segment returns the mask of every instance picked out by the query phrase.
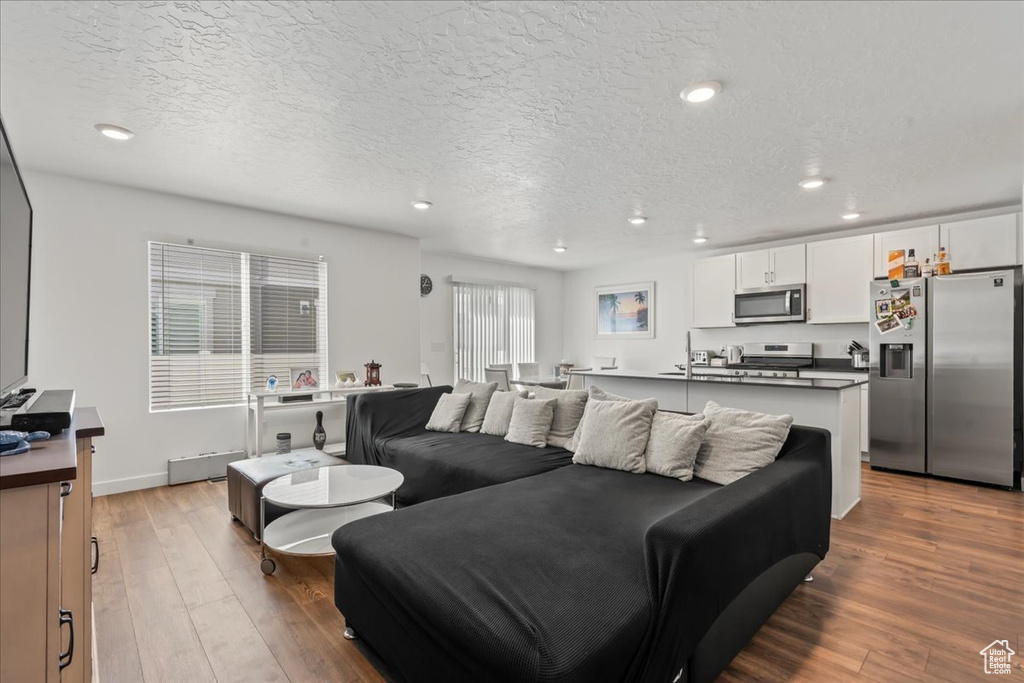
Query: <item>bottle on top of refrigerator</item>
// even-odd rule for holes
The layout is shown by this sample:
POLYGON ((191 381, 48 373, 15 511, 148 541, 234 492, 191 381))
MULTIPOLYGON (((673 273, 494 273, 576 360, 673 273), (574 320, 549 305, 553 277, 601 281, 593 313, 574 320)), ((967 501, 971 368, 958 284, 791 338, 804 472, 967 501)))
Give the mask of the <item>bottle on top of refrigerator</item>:
POLYGON ((938 257, 935 267, 935 275, 947 275, 951 273, 951 265, 948 259, 948 255, 944 246, 940 246, 938 257))
POLYGON ((921 267, 915 256, 915 249, 908 249, 908 256, 904 264, 904 277, 908 279, 921 277, 921 267))
POLYGON ((926 258, 926 260, 921 269, 921 276, 925 278, 933 277, 934 273, 934 266, 932 263, 930 258, 926 258))

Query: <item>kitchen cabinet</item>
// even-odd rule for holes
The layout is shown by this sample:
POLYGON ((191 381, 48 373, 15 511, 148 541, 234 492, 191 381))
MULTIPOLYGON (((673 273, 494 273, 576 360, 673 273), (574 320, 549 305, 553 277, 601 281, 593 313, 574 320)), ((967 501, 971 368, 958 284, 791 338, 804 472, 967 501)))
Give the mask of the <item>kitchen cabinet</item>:
POLYGON ((740 253, 736 255, 736 289, 748 289, 778 285, 803 284, 806 279, 806 255, 804 243, 798 245, 740 253))
POLYGON ((853 237, 808 243, 807 248, 807 323, 813 324, 869 322, 869 282, 873 279, 874 235, 862 235, 853 237))
POLYGON ((946 247, 953 272, 969 269, 1012 266, 1021 263, 1018 241, 1020 214, 1015 213, 947 223, 940 225, 940 244, 946 247))
POLYGON ((909 257, 909 250, 914 249, 917 261, 923 266, 926 259, 934 259, 939 251, 939 225, 932 225, 920 227, 875 234, 874 245, 875 254, 874 261, 874 278, 888 278, 888 255, 891 250, 903 249, 909 257))
POLYGON ((728 254, 720 256, 697 260, 693 262, 691 290, 693 309, 693 326, 697 328, 732 327, 733 297, 736 280, 736 254, 728 254))

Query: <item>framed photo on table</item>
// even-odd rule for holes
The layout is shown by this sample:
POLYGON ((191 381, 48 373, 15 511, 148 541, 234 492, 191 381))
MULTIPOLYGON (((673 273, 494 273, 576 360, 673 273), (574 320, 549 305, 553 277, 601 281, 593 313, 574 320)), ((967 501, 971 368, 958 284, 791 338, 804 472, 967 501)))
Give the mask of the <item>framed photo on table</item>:
POLYGON ((595 305, 596 337, 604 339, 654 339, 655 282, 644 282, 621 285, 598 287, 595 291, 595 305))
POLYGON ((317 368, 303 367, 294 367, 290 368, 290 388, 297 391, 300 390, 319 389, 319 378, 317 368))

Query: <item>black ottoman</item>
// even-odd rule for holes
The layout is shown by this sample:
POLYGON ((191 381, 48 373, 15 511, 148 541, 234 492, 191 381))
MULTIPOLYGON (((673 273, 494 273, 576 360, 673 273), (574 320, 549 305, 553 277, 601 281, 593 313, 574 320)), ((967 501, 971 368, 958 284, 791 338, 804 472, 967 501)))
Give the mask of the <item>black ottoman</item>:
MULTIPOLYGON (((259 540, 260 528, 260 501, 264 486, 274 479, 294 472, 323 466, 342 465, 348 464, 344 459, 314 450, 303 451, 282 455, 272 455, 241 460, 230 463, 227 468, 228 502, 230 514, 240 522, 259 540)), ((266 525, 292 510, 276 506, 268 501, 265 508, 266 525)))

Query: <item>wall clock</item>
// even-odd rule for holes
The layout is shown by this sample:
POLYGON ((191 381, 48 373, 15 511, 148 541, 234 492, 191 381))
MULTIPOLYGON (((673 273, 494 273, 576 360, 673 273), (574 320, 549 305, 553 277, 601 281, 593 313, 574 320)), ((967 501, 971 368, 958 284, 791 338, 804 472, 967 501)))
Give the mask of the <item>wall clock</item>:
POLYGON ((427 274, 422 274, 420 281, 420 289, 421 297, 425 297, 431 293, 433 288, 433 284, 431 279, 427 274))

